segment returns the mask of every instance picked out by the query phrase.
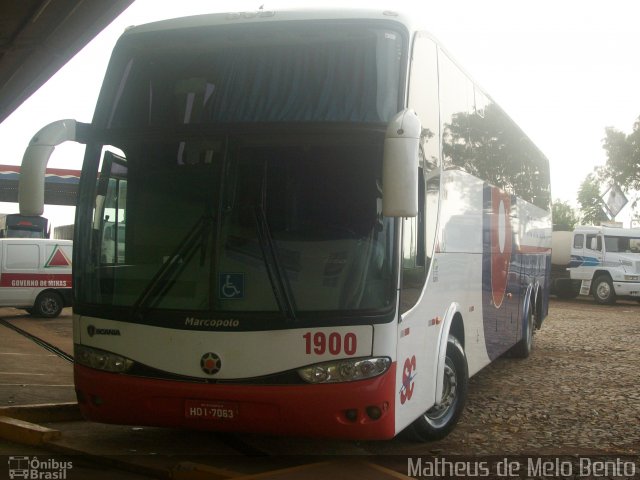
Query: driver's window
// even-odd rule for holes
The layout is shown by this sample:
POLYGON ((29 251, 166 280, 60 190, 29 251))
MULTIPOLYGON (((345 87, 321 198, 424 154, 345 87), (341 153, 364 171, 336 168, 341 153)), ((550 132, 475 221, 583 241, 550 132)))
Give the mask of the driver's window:
POLYGON ((594 234, 589 234, 587 235, 586 236, 586 248, 587 248, 594 251, 602 251, 602 237, 599 236, 594 234))

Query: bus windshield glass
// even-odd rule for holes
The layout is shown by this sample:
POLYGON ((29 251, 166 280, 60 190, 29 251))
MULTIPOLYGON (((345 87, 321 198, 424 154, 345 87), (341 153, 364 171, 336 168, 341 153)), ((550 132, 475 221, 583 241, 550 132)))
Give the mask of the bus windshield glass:
POLYGON ((0 237, 7 238, 49 238, 49 224, 48 219, 40 216, 24 216, 20 214, 8 214, 6 215, 0 214, 0 237))
POLYGON ((120 154, 105 154, 97 184, 90 235, 79 238, 89 255, 77 270, 86 276, 77 290, 80 303, 129 308, 129 314, 161 310, 214 316, 223 312, 262 312, 295 321, 313 312, 386 313, 394 306, 393 257, 393 222, 381 214, 381 169, 384 129, 324 136, 307 134, 211 135, 206 138, 146 139, 138 134, 118 143, 120 154))
POLYGON ((102 120, 108 128, 238 122, 386 122, 398 111, 402 36, 392 30, 361 25, 312 22, 283 28, 275 24, 253 24, 249 27, 224 25, 211 29, 195 29, 191 32, 159 32, 131 35, 116 53, 111 65, 111 76, 107 77, 113 88, 113 98, 105 107, 102 120))
POLYGON ((96 308, 99 314, 122 320, 187 315, 212 318, 231 314, 255 319, 271 317, 295 322, 309 317, 338 319, 353 314, 365 322, 378 321, 374 317, 391 318, 395 302, 394 286, 393 221, 383 219, 381 212, 381 177, 384 134, 388 120, 399 110, 404 36, 369 22, 305 22, 284 28, 274 24, 239 25, 136 33, 124 37, 115 51, 94 118, 95 137, 88 147, 83 178, 100 178, 80 185, 81 195, 85 200, 77 249, 83 261, 76 271, 77 309, 96 308))
POLYGON ((14 228, 16 227, 7 229, 7 237, 16 238, 44 238, 44 234, 41 230, 22 228, 14 228))

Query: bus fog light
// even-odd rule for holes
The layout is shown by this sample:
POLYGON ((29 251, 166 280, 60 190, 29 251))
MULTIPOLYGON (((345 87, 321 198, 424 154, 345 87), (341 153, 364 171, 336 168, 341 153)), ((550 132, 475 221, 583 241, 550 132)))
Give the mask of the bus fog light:
POLYGON ((116 354, 80 345, 75 345, 74 349, 75 357, 75 361, 79 364, 91 368, 104 371, 116 373, 122 373, 128 371, 135 363, 131 360, 116 354))
POLYGON ((349 421, 354 422, 357 420, 358 414, 356 409, 349 409, 345 411, 345 416, 349 421))
POLYGON ((320 363, 299 369, 298 373, 303 380, 309 383, 315 384, 322 383, 336 383, 360 380, 378 376, 386 372, 391 364, 391 359, 387 357, 375 357, 371 358, 347 359, 320 363))
POLYGON ((377 406, 367 406, 366 411, 367 415, 373 420, 377 420, 382 416, 382 412, 381 409, 377 406))

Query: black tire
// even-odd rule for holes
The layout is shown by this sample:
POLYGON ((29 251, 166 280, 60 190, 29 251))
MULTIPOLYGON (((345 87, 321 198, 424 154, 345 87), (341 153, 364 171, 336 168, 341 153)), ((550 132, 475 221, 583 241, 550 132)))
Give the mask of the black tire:
POLYGON ((616 303, 616 294, 610 277, 604 273, 596 277, 592 285, 592 294, 597 304, 605 304, 610 305, 616 303))
POLYGON ((511 348, 511 356, 517 358, 528 358, 533 348, 533 335, 535 327, 531 309, 529 307, 526 321, 524 327, 527 331, 523 331, 523 335, 520 341, 511 348))
POLYGON ((53 318, 58 316, 61 312, 64 306, 62 297, 58 293, 51 291, 44 291, 36 299, 33 309, 33 314, 39 317, 48 318, 53 318))
POLYGON ((410 439, 423 442, 443 438, 450 433, 458 421, 464 409, 468 388, 468 379, 469 381, 467 362, 463 347, 455 337, 449 335, 445 363, 445 369, 443 395, 444 402, 440 405, 432 407, 410 425, 405 431, 410 439))

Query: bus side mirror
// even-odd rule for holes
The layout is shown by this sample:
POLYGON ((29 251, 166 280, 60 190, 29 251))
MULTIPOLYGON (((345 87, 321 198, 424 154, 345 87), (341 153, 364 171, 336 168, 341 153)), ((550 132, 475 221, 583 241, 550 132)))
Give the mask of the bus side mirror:
POLYGON ((387 128, 385 136, 383 163, 383 215, 391 217, 415 217, 418 212, 418 158, 421 129, 421 123, 414 111, 405 109, 394 116, 387 128))
POLYGON ((19 181, 19 190, 18 194, 20 215, 29 216, 39 216, 43 214, 44 208, 44 187, 46 167, 50 157, 56 146, 66 141, 78 141, 85 144, 85 136, 88 130, 88 125, 67 119, 54 122, 44 127, 31 139, 23 157, 19 181))

